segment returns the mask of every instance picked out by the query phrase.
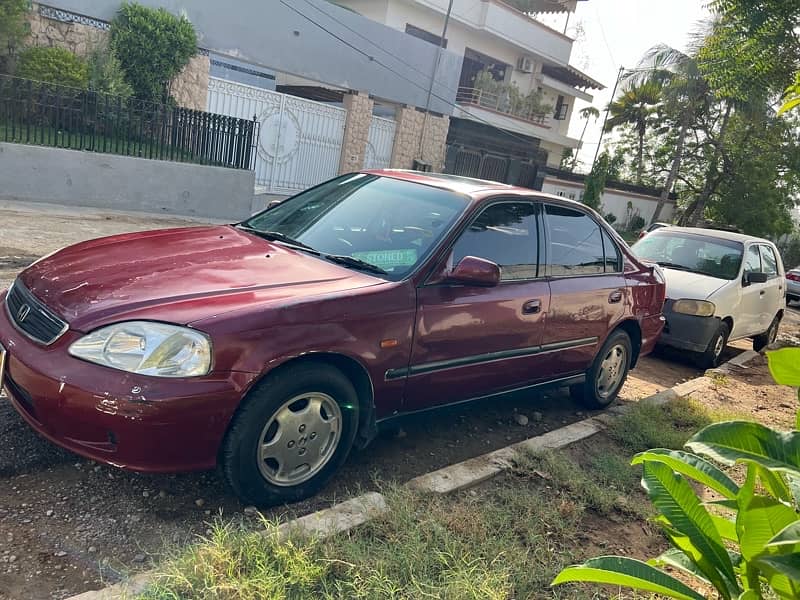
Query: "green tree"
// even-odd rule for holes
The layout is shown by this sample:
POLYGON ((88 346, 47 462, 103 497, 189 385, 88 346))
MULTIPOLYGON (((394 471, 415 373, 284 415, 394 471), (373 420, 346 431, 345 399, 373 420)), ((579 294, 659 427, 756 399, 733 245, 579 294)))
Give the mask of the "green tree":
POLYGON ((611 158, 606 150, 597 159, 585 181, 585 187, 582 202, 593 209, 598 210, 600 206, 602 195, 604 191, 610 168, 611 158))
POLYGON ((633 84, 624 88, 621 95, 609 105, 610 116, 604 129, 608 132, 617 128, 632 128, 635 132, 638 140, 636 158, 636 183, 641 184, 644 168, 644 160, 643 155, 645 138, 648 128, 651 124, 651 118, 655 111, 654 107, 661 101, 661 87, 654 82, 648 81, 641 84, 633 84))
POLYGON ((117 58, 107 45, 100 45, 93 49, 88 58, 88 85, 90 89, 99 92, 110 94, 126 99, 132 96, 133 90, 125 78, 125 75, 117 58))
POLYGON ((673 191, 679 175, 684 154, 685 142, 691 126, 696 122, 698 116, 706 111, 712 99, 710 89, 701 73, 697 62, 694 57, 664 44, 659 44, 649 49, 628 81, 640 83, 651 82, 661 87, 663 101, 662 124, 677 128, 677 134, 674 139, 670 139, 670 146, 675 149, 671 154, 671 163, 651 222, 658 221, 668 198, 673 191))
POLYGON ((30 0, 0 0, 0 73, 7 73, 11 71, 13 57, 22 41, 29 32, 30 26, 26 18, 30 8, 30 0))
POLYGON ((796 74, 794 83, 785 90, 783 99, 784 101, 778 112, 779 115, 791 110, 797 109, 800 105, 800 73, 796 74))
POLYGON ((33 47, 26 49, 19 54, 18 63, 16 69, 16 75, 23 78, 77 88, 86 89, 88 82, 88 67, 86 61, 66 49, 57 47, 33 47))
POLYGON ((152 9, 133 3, 124 3, 111 23, 111 46, 137 98, 155 102, 164 102, 170 98, 169 85, 173 79, 197 52, 197 40, 194 28, 185 16, 176 17, 162 8, 152 9))

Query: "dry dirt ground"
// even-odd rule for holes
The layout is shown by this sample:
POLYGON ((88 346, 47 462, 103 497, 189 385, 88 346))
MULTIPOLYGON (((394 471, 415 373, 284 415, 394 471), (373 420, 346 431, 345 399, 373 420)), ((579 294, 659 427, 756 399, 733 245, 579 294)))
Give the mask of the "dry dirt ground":
MULTIPOLYGON (((0 600, 62 598, 118 580, 123 573, 143 569, 168 546, 180 543, 205 530, 207 521, 220 512, 231 518, 252 519, 214 472, 173 475, 139 475, 96 464, 59 449, 37 436, 2 397, 0 401, 0 600)), ((312 500, 273 510, 270 516, 286 518, 323 508, 355 492, 374 487, 376 480, 403 481, 424 473, 545 432, 586 417, 562 389, 535 393, 529 392, 405 419, 397 430, 386 433, 365 451, 353 453, 333 484, 312 500), (518 425, 519 412, 530 418, 527 426, 518 425)), ((0 202, 0 289, 8 286, 19 271, 40 256, 77 241, 123 232, 199 224, 190 220, 123 213, 68 209, 43 205, 20 205, 0 202)), ((636 400, 699 375, 699 371, 681 355, 644 358, 622 391, 622 400, 636 400)), ((767 380, 741 389, 733 376, 720 390, 719 404, 744 413, 768 410, 776 401, 767 380), (758 400, 750 407, 750 396, 758 400)), ((793 315, 785 326, 794 335, 800 334, 800 319, 793 315)), ((728 349, 728 358, 749 347, 743 342, 728 349)))

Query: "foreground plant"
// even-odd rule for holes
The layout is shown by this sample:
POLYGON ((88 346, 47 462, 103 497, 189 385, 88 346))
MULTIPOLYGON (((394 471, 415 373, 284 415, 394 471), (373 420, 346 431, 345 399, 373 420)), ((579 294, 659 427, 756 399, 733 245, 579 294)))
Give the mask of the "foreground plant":
MULTIPOLYGON (((661 569, 666 566, 680 571, 699 587, 715 589, 720 598, 750 600, 774 596, 787 599, 800 597, 800 434, 800 410, 793 431, 781 432, 753 422, 733 421, 709 425, 689 439, 685 451, 654 449, 636 455, 631 464, 641 464, 643 469, 642 484, 659 514, 654 519, 661 527, 673 548, 648 562, 617 556, 602 556, 565 569, 553 580, 553 585, 574 582, 600 583, 631 588, 679 599, 701 599, 708 597, 661 569), (741 487, 714 463, 729 467, 738 464, 746 465, 746 478, 741 487), (702 485, 714 499, 706 500, 695 492, 692 482, 702 485)), ((768 354, 770 370, 777 383, 800 388, 800 348, 786 348, 768 354)))

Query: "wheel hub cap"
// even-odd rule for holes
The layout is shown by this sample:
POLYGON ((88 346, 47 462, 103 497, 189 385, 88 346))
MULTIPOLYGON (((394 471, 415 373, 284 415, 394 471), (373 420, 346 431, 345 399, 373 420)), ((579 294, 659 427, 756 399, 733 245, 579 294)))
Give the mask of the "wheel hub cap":
POLYGON ((338 446, 341 435, 342 416, 340 407, 332 397, 319 391, 295 396, 282 405, 269 420, 260 435, 258 447, 258 464, 261 474, 268 482, 280 486, 294 486, 309 480, 327 464, 338 446))
POLYGON ((627 351, 624 346, 617 344, 610 349, 601 363, 596 379, 596 390, 599 397, 603 398, 607 398, 615 392, 619 386, 625 374, 625 369, 627 362, 627 351))

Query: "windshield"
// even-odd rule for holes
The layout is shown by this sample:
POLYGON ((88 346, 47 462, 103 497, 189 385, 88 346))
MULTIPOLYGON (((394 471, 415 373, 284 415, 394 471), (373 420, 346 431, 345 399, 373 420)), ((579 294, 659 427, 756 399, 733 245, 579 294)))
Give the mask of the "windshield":
POLYGON ((730 280, 736 279, 739 275, 743 252, 743 244, 739 242, 666 229, 659 229, 646 236, 633 245, 632 249, 639 258, 657 263, 667 268, 689 271, 721 279, 730 280))
POLYGON ((414 270, 427 256, 468 205, 468 199, 453 192, 415 183, 367 174, 355 174, 337 178, 300 194, 243 222, 242 226, 269 235, 278 242, 288 242, 287 238, 314 250, 346 267, 358 269, 365 263, 379 268, 373 272, 385 271, 385 278, 398 280, 414 270))

